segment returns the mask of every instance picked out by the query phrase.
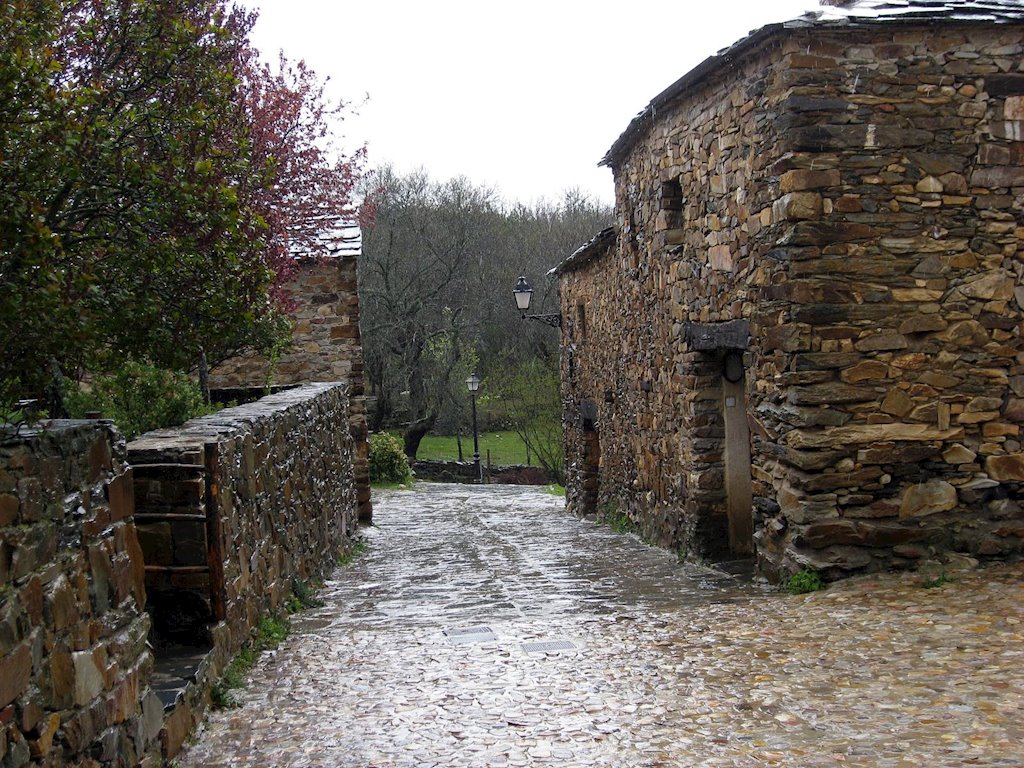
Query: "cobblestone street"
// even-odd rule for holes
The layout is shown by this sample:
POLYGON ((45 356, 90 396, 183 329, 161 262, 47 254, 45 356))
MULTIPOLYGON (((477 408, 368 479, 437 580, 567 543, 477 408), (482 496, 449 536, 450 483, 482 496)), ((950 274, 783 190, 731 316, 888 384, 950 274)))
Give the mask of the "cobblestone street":
POLYGON ((263 654, 237 709, 215 712, 177 762, 180 768, 318 766, 376 768, 447 766, 837 766, 1024 766, 1024 565, 1005 565, 957 574, 954 581, 932 589, 921 588, 921 575, 862 577, 811 595, 797 597, 737 584, 720 574, 679 565, 673 555, 562 512, 563 500, 531 487, 420 485, 413 491, 375 492, 375 523, 367 552, 329 581, 320 595, 326 604, 294 618, 292 634, 277 652, 263 654))

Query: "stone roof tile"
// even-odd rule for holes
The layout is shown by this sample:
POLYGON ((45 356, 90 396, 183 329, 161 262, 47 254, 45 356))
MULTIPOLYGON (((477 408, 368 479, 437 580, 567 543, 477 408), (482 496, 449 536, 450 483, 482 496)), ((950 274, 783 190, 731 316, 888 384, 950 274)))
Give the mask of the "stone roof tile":
POLYGON ((679 97, 695 84, 728 65, 772 35, 791 29, 868 27, 881 24, 893 25, 982 24, 1024 24, 1024 2, 1020 0, 823 0, 820 10, 807 12, 795 19, 767 25, 751 32, 747 36, 705 60, 655 97, 631 122, 598 164, 610 167, 616 158, 628 149, 641 132, 654 120, 658 110, 679 97))

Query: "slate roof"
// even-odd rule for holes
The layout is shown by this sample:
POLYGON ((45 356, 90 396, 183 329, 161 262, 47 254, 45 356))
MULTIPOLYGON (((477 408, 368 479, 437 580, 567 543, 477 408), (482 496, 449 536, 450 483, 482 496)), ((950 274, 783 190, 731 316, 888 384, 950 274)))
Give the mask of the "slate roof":
MULTIPOLYGON (((341 258, 361 255, 361 229, 357 223, 343 221, 339 221, 322 229, 316 238, 321 246, 317 255, 321 257, 332 258, 341 258)), ((290 250, 291 256, 296 259, 303 259, 310 255, 306 249, 293 243, 290 250)))
POLYGON ((603 253, 616 242, 616 231, 614 227, 609 227, 602 230, 594 237, 549 271, 548 276, 556 276, 571 269, 584 265, 603 253))
POLYGON ((796 19, 768 25, 753 31, 739 41, 711 56, 659 94, 634 118, 600 161, 600 166, 611 166, 617 158, 631 147, 634 141, 655 118, 658 110, 681 96, 689 87, 733 62, 767 38, 785 30, 815 28, 864 28, 878 25, 1001 24, 1024 24, 1024 0, 822 0, 822 8, 807 12, 796 19))

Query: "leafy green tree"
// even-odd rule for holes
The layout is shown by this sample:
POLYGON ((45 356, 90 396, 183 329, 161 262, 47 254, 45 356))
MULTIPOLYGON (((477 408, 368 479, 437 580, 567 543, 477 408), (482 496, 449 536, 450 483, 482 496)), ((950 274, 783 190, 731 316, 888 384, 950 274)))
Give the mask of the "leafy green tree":
POLYGON ((218 0, 13 0, 0 4, 0 272, 5 289, 0 295, 0 401, 42 394, 55 364, 67 373, 114 369, 127 357, 145 358, 166 369, 187 370, 203 357, 212 364, 245 348, 268 349, 288 335, 287 296, 280 290, 289 270, 291 241, 314 252, 315 233, 354 213, 351 199, 362 153, 330 163, 323 147, 329 109, 312 72, 300 65, 273 72, 259 62, 247 39, 255 17, 218 0))
POLYGON ((552 365, 543 359, 535 357, 522 360, 516 365, 509 365, 489 380, 504 402, 513 428, 527 446, 527 450, 561 485, 565 483, 562 420, 559 390, 559 373, 557 365, 552 365))

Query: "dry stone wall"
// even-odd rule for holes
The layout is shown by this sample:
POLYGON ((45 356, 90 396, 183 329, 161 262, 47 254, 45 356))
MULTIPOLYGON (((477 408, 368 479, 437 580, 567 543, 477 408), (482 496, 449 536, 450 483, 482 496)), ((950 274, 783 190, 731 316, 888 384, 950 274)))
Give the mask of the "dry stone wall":
POLYGON ((582 412, 593 409, 600 438, 600 503, 631 515, 650 538, 695 556, 725 554, 720 355, 687 342, 687 324, 749 320, 752 340, 744 357, 748 421, 752 436, 755 542, 762 569, 777 576, 808 564, 830 576, 910 564, 954 550, 978 556, 1008 556, 1022 551, 1024 525, 1019 504, 1024 463, 1018 429, 1024 414, 1024 359, 1021 339, 1024 261, 1024 79, 1020 27, 878 25, 872 28, 780 30, 658 112, 657 120, 612 164, 616 179, 618 244, 607 252, 561 274, 562 305, 570 504, 581 493, 585 446, 582 412))
MULTIPOLYGON (((128 444, 129 461, 139 469, 135 489, 139 517, 195 513, 205 518, 201 528, 178 535, 175 523, 158 522, 139 526, 148 562, 156 558, 173 567, 149 575, 151 591, 161 599, 151 604, 155 626, 194 621, 193 634, 212 645, 208 684, 249 637, 260 616, 279 609, 292 592, 294 582, 320 578, 331 570, 357 526, 357 496, 353 469, 354 441, 348 428, 348 388, 339 384, 308 384, 188 422, 183 427, 147 433, 128 444), (208 571, 189 571, 208 562, 208 571)), ((208 700, 208 685, 191 686, 168 719, 164 750, 171 757, 203 713, 208 700)))
POLYGON ((159 749, 158 737, 163 725, 163 707, 148 685, 154 659, 146 643, 151 621, 144 610, 143 562, 133 522, 132 471, 126 464, 124 442, 109 424, 93 422, 55 422, 44 430, 0 437, 0 735, 0 764, 14 768, 27 765, 137 766, 148 752, 159 749))
POLYGON ((210 688, 232 655, 248 640, 260 617, 281 607, 297 580, 308 581, 329 573, 356 527, 357 505, 346 387, 337 383, 302 386, 166 430, 147 433, 126 446, 109 422, 53 422, 44 429, 0 438, 0 766, 158 766, 174 756, 210 701, 210 688), (179 697, 165 703, 155 691, 166 641, 208 649, 179 697))

